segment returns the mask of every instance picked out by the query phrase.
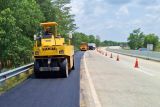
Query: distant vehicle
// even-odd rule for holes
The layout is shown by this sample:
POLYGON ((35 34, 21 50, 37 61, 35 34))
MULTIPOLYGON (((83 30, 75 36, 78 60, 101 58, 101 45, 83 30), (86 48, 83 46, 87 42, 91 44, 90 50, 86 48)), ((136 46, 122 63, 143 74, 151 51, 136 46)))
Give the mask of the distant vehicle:
POLYGON ((88 49, 88 43, 84 42, 82 42, 80 46, 80 50, 83 51, 87 51, 88 49))
POLYGON ((91 50, 95 50, 96 48, 96 44, 94 43, 88 43, 88 49, 91 50))
POLYGON ((137 50, 142 51, 148 51, 147 48, 140 48, 137 50))

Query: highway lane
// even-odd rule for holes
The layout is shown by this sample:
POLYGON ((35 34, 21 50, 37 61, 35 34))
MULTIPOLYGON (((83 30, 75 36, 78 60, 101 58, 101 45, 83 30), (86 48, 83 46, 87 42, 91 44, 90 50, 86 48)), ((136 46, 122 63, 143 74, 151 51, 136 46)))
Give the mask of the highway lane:
POLYGON ((80 87, 80 60, 83 55, 83 52, 77 52, 75 56, 75 70, 73 70, 70 74, 68 78, 64 78, 48 79, 39 79, 31 78, 27 80, 13 89, 0 96, 0 107, 79 107, 80 87))
POLYGON ((158 75, 160 71, 160 63, 140 59, 141 63, 140 64, 140 68, 136 69, 132 66, 134 66, 135 58, 130 57, 126 56, 121 56, 120 54, 120 62, 114 60, 116 60, 116 56, 114 53, 114 58, 109 58, 110 54, 107 57, 100 54, 94 51, 88 51, 85 55, 86 63, 92 82, 93 83, 99 100, 102 106, 103 107, 160 107, 160 101, 159 103, 160 95, 160 85, 159 83, 160 79, 160 75, 158 75))
POLYGON ((128 54, 132 56, 132 55, 137 56, 144 58, 152 59, 158 61, 160 61, 160 52, 150 51, 143 51, 135 50, 131 50, 117 49, 111 49, 107 48, 108 51, 118 52, 119 53, 128 54))
MULTIPOLYGON (((139 65, 139 69, 137 69, 137 70, 142 72, 146 74, 148 73, 148 75, 153 76, 157 77, 155 78, 160 78, 160 76, 157 75, 160 75, 159 68, 160 70, 160 62, 153 61, 149 60, 145 60, 145 59, 138 58, 139 65)), ((127 55, 121 55, 120 53, 119 57, 120 56, 121 65, 123 62, 123 64, 128 66, 125 66, 130 68, 134 66, 136 59, 135 57, 125 56, 127 55)), ((117 53, 109 52, 108 50, 107 52, 110 57, 111 53, 112 53, 112 54, 114 58, 111 60, 115 60, 117 56, 117 53)))

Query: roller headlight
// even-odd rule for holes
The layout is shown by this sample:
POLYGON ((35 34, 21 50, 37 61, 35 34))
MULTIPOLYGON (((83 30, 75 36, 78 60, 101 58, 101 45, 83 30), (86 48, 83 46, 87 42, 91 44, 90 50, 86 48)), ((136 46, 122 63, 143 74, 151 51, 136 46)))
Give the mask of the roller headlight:
POLYGON ((39 51, 35 51, 35 55, 39 55, 39 51))

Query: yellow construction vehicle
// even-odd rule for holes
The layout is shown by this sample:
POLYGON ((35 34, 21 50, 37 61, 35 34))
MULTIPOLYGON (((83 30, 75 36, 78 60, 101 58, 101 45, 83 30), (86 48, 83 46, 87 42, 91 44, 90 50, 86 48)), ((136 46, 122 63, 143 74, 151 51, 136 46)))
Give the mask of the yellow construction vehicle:
POLYGON ((80 45, 80 50, 83 51, 87 51, 88 49, 88 43, 84 42, 83 41, 80 45))
POLYGON ((42 33, 41 33, 37 36, 38 35, 34 35, 34 41, 35 39, 34 47, 33 52, 34 50, 34 60, 35 58, 34 65, 34 71, 35 77, 40 77, 44 75, 54 75, 55 73, 61 76, 62 77, 68 77, 69 71, 72 71, 70 70, 74 69, 74 46, 71 45, 69 40, 69 44, 65 43, 65 39, 63 38, 59 35, 57 35, 57 28, 58 24, 55 22, 45 22, 47 23, 42 23, 39 25, 43 28, 42 33))

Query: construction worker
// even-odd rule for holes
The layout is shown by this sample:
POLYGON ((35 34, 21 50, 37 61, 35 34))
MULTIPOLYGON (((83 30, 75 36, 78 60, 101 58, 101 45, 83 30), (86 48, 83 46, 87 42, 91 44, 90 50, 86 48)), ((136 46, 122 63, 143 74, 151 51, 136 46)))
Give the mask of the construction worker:
POLYGON ((52 35, 51 30, 50 26, 49 28, 48 26, 45 31, 44 36, 46 38, 50 37, 52 35))
POLYGON ((56 38, 61 38, 61 35, 59 33, 56 38))

